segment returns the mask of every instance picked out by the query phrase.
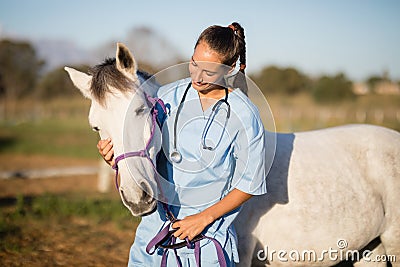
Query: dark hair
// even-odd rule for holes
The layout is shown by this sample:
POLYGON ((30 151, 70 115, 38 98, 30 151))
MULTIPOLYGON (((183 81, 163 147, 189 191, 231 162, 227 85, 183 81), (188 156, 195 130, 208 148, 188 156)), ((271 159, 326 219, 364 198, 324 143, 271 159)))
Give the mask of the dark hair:
POLYGON ((222 63, 229 66, 233 66, 239 58, 240 62, 240 70, 243 74, 246 66, 246 47, 244 31, 243 27, 237 22, 233 22, 232 24, 226 27, 215 25, 209 27, 202 32, 199 37, 196 43, 195 49, 199 43, 204 42, 213 50, 217 52, 221 57, 222 63))

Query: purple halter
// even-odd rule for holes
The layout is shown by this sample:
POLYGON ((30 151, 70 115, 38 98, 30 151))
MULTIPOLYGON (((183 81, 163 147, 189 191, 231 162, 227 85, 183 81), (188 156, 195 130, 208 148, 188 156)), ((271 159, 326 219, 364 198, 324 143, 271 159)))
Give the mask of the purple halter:
MULTIPOLYGON (((200 240, 205 239, 212 241, 216 249, 218 260, 221 267, 226 267, 227 265, 222 246, 216 239, 201 234, 195 237, 191 242, 186 238, 184 242, 176 243, 176 238, 172 235, 176 230, 169 231, 170 226, 177 220, 165 202, 161 202, 167 218, 170 222, 149 242, 146 248, 146 252, 151 255, 155 252, 157 248, 163 248, 163 253, 161 263, 161 267, 167 267, 167 262, 168 252, 171 248, 174 252, 178 267, 181 267, 182 265, 176 250, 185 246, 189 248, 194 248, 194 253, 197 266, 201 267, 200 256, 200 240)), ((124 153, 115 158, 115 163, 112 168, 116 171, 115 182, 117 190, 119 190, 118 177, 119 171, 118 164, 120 161, 130 157, 140 157, 147 158, 152 164, 155 170, 154 162, 149 158, 148 151, 149 147, 153 140, 157 121, 158 110, 156 108, 156 103, 160 104, 165 114, 167 111, 164 102, 158 98, 154 98, 146 94, 147 99, 153 106, 151 111, 152 117, 152 122, 151 133, 144 149, 137 151, 124 153)))
POLYGON ((148 151, 149 147, 153 140, 155 132, 155 128, 157 123, 157 119, 158 111, 155 106, 158 102, 166 114, 166 108, 162 100, 158 98, 154 98, 146 94, 146 96, 148 100, 153 106, 151 111, 152 117, 152 122, 151 133, 149 138, 144 149, 137 151, 124 153, 116 157, 114 165, 112 167, 116 172, 115 178, 115 182, 117 190, 119 190, 118 177, 119 171, 118 164, 120 161, 130 157, 142 157, 146 158, 152 163, 153 167, 155 167, 153 162, 150 158, 148 154, 148 151))
POLYGON ((183 267, 179 257, 176 250, 186 246, 190 249, 194 249, 195 260, 197 267, 201 267, 201 261, 200 257, 201 253, 200 241, 203 239, 207 239, 211 241, 214 245, 216 250, 218 261, 221 267, 227 267, 227 265, 222 246, 215 238, 210 237, 200 234, 194 238, 191 242, 186 238, 184 242, 176 243, 176 237, 172 234, 177 230, 170 230, 170 226, 175 222, 171 220, 148 244, 146 247, 146 252, 151 255, 155 253, 158 248, 162 248, 164 250, 162 256, 161 263, 161 267, 166 267, 167 265, 168 250, 173 250, 175 256, 176 262, 178 267, 183 267))

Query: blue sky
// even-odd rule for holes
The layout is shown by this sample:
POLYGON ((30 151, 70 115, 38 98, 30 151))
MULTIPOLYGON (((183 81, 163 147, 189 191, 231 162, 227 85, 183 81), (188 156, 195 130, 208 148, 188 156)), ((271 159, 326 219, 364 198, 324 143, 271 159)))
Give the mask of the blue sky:
POLYGON ((56 0, 0 0, 0 36, 7 35, 39 39, 64 39, 72 41, 87 49, 93 48, 111 40, 124 39, 130 29, 144 25, 151 27, 178 47, 183 56, 190 57, 195 41, 202 30, 212 24, 227 25, 234 21, 240 22, 246 31, 248 67, 250 72, 255 72, 265 66, 273 64, 285 67, 292 66, 310 75, 335 74, 341 71, 347 74, 352 80, 362 80, 372 75, 380 75, 386 70, 392 79, 400 80, 400 0, 315 0, 217 1, 213 0, 193 1, 144 1, 122 0, 105 1, 97 0, 68 1, 56 0))

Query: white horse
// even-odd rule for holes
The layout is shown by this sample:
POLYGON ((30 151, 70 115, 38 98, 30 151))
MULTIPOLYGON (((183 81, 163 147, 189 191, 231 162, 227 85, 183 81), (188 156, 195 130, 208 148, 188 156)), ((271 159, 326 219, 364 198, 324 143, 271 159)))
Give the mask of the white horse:
MULTIPOLYGON (((365 266, 386 266, 385 258, 392 261, 391 266, 400 266, 400 210, 398 206, 400 202, 400 133, 381 127, 366 125, 350 125, 321 130, 289 134, 277 134, 276 154, 267 177, 267 194, 254 197, 246 203, 235 222, 239 243, 240 266, 332 266, 346 259, 346 255, 362 253, 359 261, 355 261, 355 265, 365 266)), ((129 146, 129 150, 136 151, 143 149, 150 137, 152 124, 150 112, 151 105, 146 99, 144 92, 137 89, 143 73, 137 71, 135 60, 129 50, 122 44, 118 44, 115 61, 109 60, 95 68, 92 76, 70 68, 66 68, 75 86, 87 97, 92 100, 89 118, 91 126, 100 132, 101 138, 112 137, 116 157, 125 152, 123 146, 129 146), (139 131, 124 129, 124 123, 129 120, 129 125, 138 125, 139 131), (130 104, 133 112, 126 114, 130 104)), ((152 163, 161 147, 160 142, 161 134, 156 126, 149 147, 149 160, 141 157, 130 158, 130 166, 134 166, 134 180, 125 162, 121 161, 119 165, 121 180, 119 190, 123 202, 133 215, 138 216, 151 212, 154 208, 156 202, 152 196, 155 191, 155 175, 152 163)))

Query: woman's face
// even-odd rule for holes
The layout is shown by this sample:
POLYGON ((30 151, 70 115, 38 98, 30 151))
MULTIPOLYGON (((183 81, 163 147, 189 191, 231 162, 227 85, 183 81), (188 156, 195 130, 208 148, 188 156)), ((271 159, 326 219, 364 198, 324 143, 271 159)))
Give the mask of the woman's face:
POLYGON ((195 49, 189 65, 189 71, 191 76, 193 88, 200 92, 204 90, 208 90, 213 89, 214 85, 224 85, 223 77, 233 68, 222 64, 221 58, 219 54, 213 50, 204 42, 200 42, 195 49))

